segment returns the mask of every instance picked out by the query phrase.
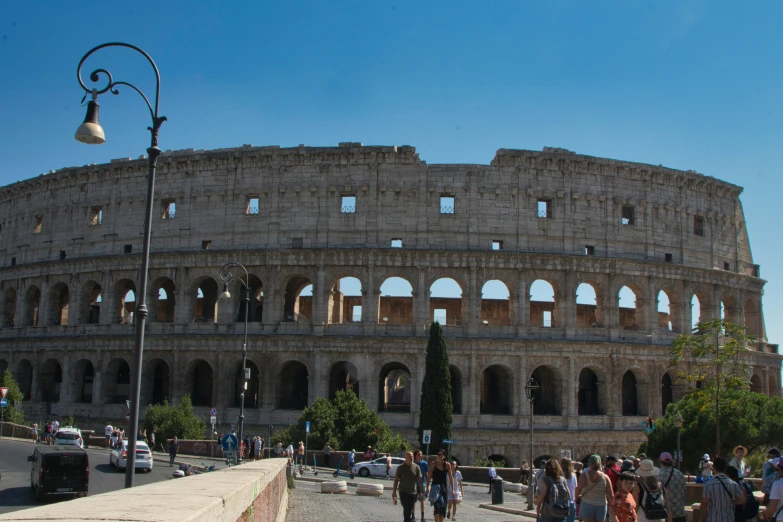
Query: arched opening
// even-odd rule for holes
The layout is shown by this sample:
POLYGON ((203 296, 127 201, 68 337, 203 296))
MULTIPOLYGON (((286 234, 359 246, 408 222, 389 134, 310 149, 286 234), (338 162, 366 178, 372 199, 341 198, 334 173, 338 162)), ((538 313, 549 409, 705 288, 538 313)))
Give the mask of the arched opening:
POLYGON ((750 391, 756 393, 763 393, 763 386, 761 377, 756 374, 752 374, 750 381, 750 391))
MULTIPOLYGON (((244 391, 244 408, 257 408, 259 404, 259 384, 260 380, 258 367, 251 361, 247 359, 245 368, 250 370, 250 377, 246 382, 246 387, 244 391)), ((237 366, 236 379, 234 389, 234 407, 240 407, 244 383, 244 379, 241 362, 237 366)))
POLYGON ((657 325, 658 329, 668 331, 674 331, 673 322, 674 317, 672 313, 672 307, 670 297, 664 290, 659 290, 657 297, 657 325))
POLYGON ((3 327, 15 327, 15 321, 17 298, 16 290, 12 288, 8 288, 5 292, 5 296, 3 316, 3 327))
POLYGON ((576 328, 602 328, 604 325, 603 308, 599 306, 598 296, 595 287, 589 283, 580 283, 576 291, 576 328))
POLYGON ((640 330, 639 322, 640 316, 637 315, 637 295, 632 289, 627 286, 623 286, 618 293, 619 324, 620 328, 627 330, 640 330))
POLYGON ((406 280, 399 277, 390 277, 385 280, 380 288, 378 323, 385 324, 413 324, 413 304, 412 285, 406 280))
POLYGON ((307 368, 301 362, 295 361, 288 361, 280 374, 278 404, 279 409, 301 410, 308 406, 309 381, 307 368))
POLYGON ((407 367, 400 363, 388 363, 381 369, 379 384, 379 411, 400 412, 410 413, 411 393, 411 374, 407 367))
POLYGON ((329 398, 332 399, 336 396, 336 391, 345 391, 352 390, 358 396, 360 396, 360 385, 358 377, 358 371, 354 365, 349 362, 343 361, 335 363, 332 367, 330 372, 329 389, 329 398))
POLYGON ((622 382, 622 416, 634 416, 638 415, 637 380, 635 374, 629 370, 623 375, 622 382))
POLYGON ((344 277, 335 282, 330 291, 328 315, 329 323, 340 324, 361 322, 362 318, 362 291, 361 282, 356 277, 344 277))
POLYGON ((42 367, 40 380, 41 396, 43 402, 52 403, 59 403, 62 380, 62 369, 58 361, 49 358, 42 367))
POLYGON ((462 376, 460 370, 455 366, 451 365, 450 368, 451 393, 452 403, 452 413, 457 414, 462 414, 462 376))
POLYGON ((578 400, 578 414, 587 416, 600 415, 599 399, 598 392, 598 377, 590 368, 585 368, 581 370, 579 377, 578 400))
MULTIPOLYGON (((249 289, 249 302, 250 306, 248 312, 248 322, 254 322, 261 323, 263 319, 263 303, 264 293, 262 280, 253 274, 248 275, 249 289)), ((239 304, 238 309, 238 313, 236 317, 236 322, 244 322, 245 318, 245 290, 244 285, 238 285, 242 288, 236 293, 239 304)))
POLYGON ((695 293, 691 299, 691 325, 692 331, 696 331, 698 329, 698 325, 701 321, 701 303, 699 298, 695 293))
POLYGON ((114 286, 114 313, 115 321, 121 324, 133 324, 136 304, 136 290, 135 283, 128 279, 120 279, 114 286))
POLYGON ((530 325, 534 327, 543 327, 547 328, 556 326, 556 309, 555 292, 552 284, 547 281, 539 279, 533 282, 530 287, 530 325))
POLYGON ((41 294, 39 289, 35 286, 33 286, 27 291, 26 304, 26 312, 27 326, 37 326, 39 318, 39 311, 41 294))
POLYGON ((511 308, 510 293, 506 284, 499 280, 489 280, 482 286, 481 315, 482 324, 489 326, 507 326, 511 325, 511 308))
POLYGON ((50 319, 53 325, 68 325, 68 314, 70 295, 69 290, 67 285, 63 283, 57 283, 52 288, 50 292, 50 319))
POLYGON ((176 301, 176 288, 173 281, 167 278, 161 278, 152 285, 152 298, 149 300, 151 304, 150 316, 157 322, 164 323, 170 323, 174 322, 176 301))
POLYGON ((142 376, 142 384, 140 392, 142 404, 161 404, 169 398, 170 372, 168 363, 161 359, 155 358, 144 362, 142 376))
POLYGON ((205 361, 201 360, 197 360, 192 363, 192 370, 190 375, 191 379, 191 397, 193 406, 207 407, 212 406, 213 382, 213 371, 211 365, 205 361))
POLYGON ((77 403, 91 404, 93 400, 93 389, 95 373, 93 364, 88 360, 83 359, 76 362, 75 369, 77 378, 76 382, 78 387, 74 396, 77 403))
POLYGON ((504 468, 508 466, 508 463, 505 457, 505 456, 498 454, 492 454, 487 457, 488 459, 495 463, 496 463, 497 468, 498 467, 504 468))
POLYGON ((111 361, 103 374, 104 380, 104 396, 107 403, 116 404, 123 404, 130 398, 130 385, 131 373, 129 364, 123 359, 118 358, 111 361))
POLYGON ((721 302, 721 319, 733 324, 739 324, 739 312, 737 304, 735 300, 730 296, 724 296, 721 302))
POLYGON ((480 387, 481 392, 480 403, 480 413, 485 414, 508 415, 512 414, 511 407, 512 402, 513 384, 511 373, 504 367, 498 365, 494 365, 487 368, 482 372, 480 387))
POLYGON ((102 290, 100 285, 94 281, 89 281, 83 286, 82 297, 82 316, 80 320, 80 324, 99 324, 100 320, 100 311, 102 299, 102 290))
POLYGON ((15 377, 24 399, 30 400, 32 397, 32 385, 33 369, 31 363, 26 359, 22 359, 18 364, 15 377))
POLYGON ((539 388, 533 392, 534 401, 533 404, 533 410, 535 415, 561 415, 561 385, 554 372, 550 367, 544 366, 540 366, 533 371, 532 376, 539 388))
POLYGON ((429 317, 432 322, 438 322, 442 325, 457 326, 462 324, 462 289, 456 281, 450 278, 441 278, 433 282, 430 288, 430 305, 429 317))
POLYGON ((194 312, 194 322, 209 323, 213 323, 217 322, 218 303, 217 304, 218 290, 218 285, 214 279, 207 277, 199 282, 196 288, 196 300, 194 312))
POLYGON ((309 279, 303 276, 294 276, 288 282, 286 286, 284 304, 284 316, 283 320, 289 322, 298 322, 301 320, 312 321, 312 304, 313 286, 309 279))
POLYGON ((758 316, 759 317, 756 301, 752 299, 747 299, 745 303, 744 316, 744 320, 747 334, 756 337, 760 336, 758 316))
POLYGON ((671 377, 667 372, 662 378, 661 387, 661 415, 665 415, 668 405, 673 402, 673 385, 671 377))

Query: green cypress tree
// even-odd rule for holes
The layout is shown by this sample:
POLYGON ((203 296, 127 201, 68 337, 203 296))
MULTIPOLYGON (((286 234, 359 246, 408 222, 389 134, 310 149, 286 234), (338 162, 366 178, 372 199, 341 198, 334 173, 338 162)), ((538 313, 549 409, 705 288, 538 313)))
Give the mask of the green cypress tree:
POLYGON ((438 322, 433 322, 430 328, 425 367, 425 373, 421 392, 420 415, 418 433, 419 441, 422 442, 423 430, 432 430, 432 440, 430 446, 430 454, 434 453, 441 449, 448 449, 442 444, 442 440, 451 438, 453 402, 451 392, 451 378, 447 347, 443 335, 442 328, 438 322))
POLYGON ((7 387, 8 391, 6 397, 8 404, 3 410, 3 417, 5 422, 20 424, 24 423, 24 415, 22 409, 13 408, 15 401, 22 403, 24 397, 19 387, 10 370, 6 369, 0 377, 0 387, 7 387))

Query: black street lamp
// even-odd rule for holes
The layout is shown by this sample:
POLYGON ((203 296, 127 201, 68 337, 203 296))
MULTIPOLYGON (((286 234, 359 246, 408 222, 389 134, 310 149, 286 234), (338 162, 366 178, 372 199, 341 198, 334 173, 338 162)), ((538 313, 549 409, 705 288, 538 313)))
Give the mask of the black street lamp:
MULTIPOLYGON (((248 319, 250 299, 249 275, 247 270, 241 263, 227 263, 220 269, 220 277, 224 282, 223 292, 220 297, 223 299, 230 299, 231 295, 228 289, 228 284, 231 280, 236 279, 240 281, 244 287, 245 291, 244 335, 242 361, 242 388, 240 394, 239 437, 240 445, 244 439, 244 408, 245 396, 247 389, 247 382, 250 376, 247 366, 247 349, 248 319), (242 268, 245 273, 245 280, 230 273, 227 269, 232 266, 242 268)), ((242 459, 240 453, 237 459, 240 463, 242 459)), ((247 447, 244 451, 248 451, 247 447)))
POLYGON ((679 412, 674 420, 675 425, 677 429, 677 466, 678 470, 681 470, 681 459, 682 461, 681 452, 681 447, 680 440, 681 430, 684 424, 684 420, 681 414, 679 412))
POLYGON ((80 85, 92 98, 88 105, 85 119, 76 132, 75 137, 78 141, 89 144, 101 144, 105 142, 105 135, 98 121, 99 109, 96 97, 108 91, 115 95, 119 94, 117 86, 126 86, 136 91, 144 100, 150 112, 152 124, 148 129, 151 133, 151 145, 147 150, 149 161, 149 170, 142 258, 137 299, 138 305, 135 311, 135 343, 133 353, 133 364, 131 384, 130 425, 131 436, 128 445, 125 482, 126 489, 134 486, 135 466, 139 419, 139 409, 145 326, 148 311, 146 306, 151 227, 157 159, 162 152, 158 147, 158 134, 160 126, 167 118, 159 115, 160 76, 156 64, 146 52, 136 46, 126 43, 112 42, 97 46, 85 54, 77 66, 77 78, 80 85), (114 81, 110 72, 105 69, 96 69, 88 76, 93 83, 99 82, 101 73, 106 76, 107 84, 102 89, 88 88, 82 80, 81 69, 86 59, 95 52, 106 47, 124 47, 136 51, 145 57, 153 68, 156 78, 156 89, 154 103, 154 108, 141 90, 132 84, 121 81, 114 81))
POLYGON ((533 440, 534 428, 533 418, 534 410, 535 393, 540 387, 532 377, 527 382, 524 387, 526 396, 529 403, 529 458, 531 478, 529 482, 527 499, 528 503, 527 510, 533 510, 533 493, 534 477, 533 473, 535 468, 534 463, 534 444, 533 440))

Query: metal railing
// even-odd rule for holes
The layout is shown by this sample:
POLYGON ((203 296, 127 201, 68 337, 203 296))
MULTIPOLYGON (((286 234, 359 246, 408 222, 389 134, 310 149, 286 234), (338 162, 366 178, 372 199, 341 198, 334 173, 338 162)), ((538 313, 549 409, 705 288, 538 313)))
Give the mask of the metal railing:
POLYGON ((247 210, 246 214, 251 215, 257 215, 259 212, 259 207, 256 206, 256 207, 251 206, 247 208, 247 210))
POLYGON ((342 206, 342 213, 355 213, 355 206, 342 206))
POLYGON ((455 207, 453 206, 441 206, 440 209, 440 213, 443 214, 454 214, 455 212, 455 207))

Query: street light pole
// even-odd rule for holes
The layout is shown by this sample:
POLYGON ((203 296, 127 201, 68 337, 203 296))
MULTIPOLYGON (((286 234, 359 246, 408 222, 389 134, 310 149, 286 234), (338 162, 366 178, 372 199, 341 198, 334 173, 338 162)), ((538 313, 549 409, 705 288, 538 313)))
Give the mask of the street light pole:
POLYGON ((534 425, 533 421, 534 415, 534 409, 535 393, 539 388, 535 380, 531 377, 527 382, 524 388, 529 404, 529 463, 531 476, 528 484, 527 505, 528 510, 533 510, 534 498, 533 493, 535 480, 534 471, 535 468, 534 463, 534 425))
POLYGON ((142 257, 137 298, 138 305, 135 311, 135 343, 133 351, 133 363, 131 384, 130 427, 131 436, 128 444, 125 483, 126 489, 134 486, 137 437, 139 429, 139 407, 144 345, 144 334, 148 311, 146 305, 151 229, 157 159, 162 152, 158 147, 158 136, 160 127, 167 118, 159 115, 160 74, 154 61, 145 51, 131 44, 116 42, 101 44, 87 52, 82 58, 77 67, 77 78, 80 85, 93 99, 88 103, 87 115, 84 122, 77 130, 75 137, 78 141, 89 144, 101 144, 105 142, 104 132, 98 121, 99 106, 97 102, 97 96, 108 91, 115 95, 119 94, 117 86, 126 86, 136 91, 144 100, 150 112, 152 124, 148 129, 151 134, 151 144, 147 150, 149 168, 142 257), (95 52, 106 47, 123 47, 136 51, 145 57, 153 68, 156 78, 156 89, 154 103, 154 108, 142 91, 132 84, 121 81, 114 81, 110 72, 105 69, 96 69, 88 76, 93 83, 99 82, 101 73, 106 76, 107 83, 102 89, 88 88, 82 80, 81 69, 86 59, 95 52))
MULTIPOLYGON (((221 297, 225 299, 230 299, 230 294, 228 290, 228 283, 233 279, 237 279, 243 284, 245 292, 244 293, 245 308, 244 319, 244 333, 241 376, 242 380, 242 388, 240 394, 239 436, 240 445, 244 439, 244 409, 245 395, 247 391, 247 383, 248 379, 247 370, 247 347, 248 325, 248 319, 250 299, 249 274, 246 268, 241 263, 227 263, 221 268, 220 277, 224 282, 224 288, 221 297), (227 269, 232 266, 242 268, 245 273, 245 281, 240 277, 232 275, 227 269)), ((241 454, 238 458, 238 462, 242 461, 241 454)), ((244 451, 248 451, 247 447, 244 451)))
POLYGON ((681 445, 680 440, 681 430, 684 424, 684 420, 682 416, 678 413, 676 418, 674 420, 675 425, 677 428, 677 469, 681 471, 681 463, 682 459, 681 452, 681 445))

